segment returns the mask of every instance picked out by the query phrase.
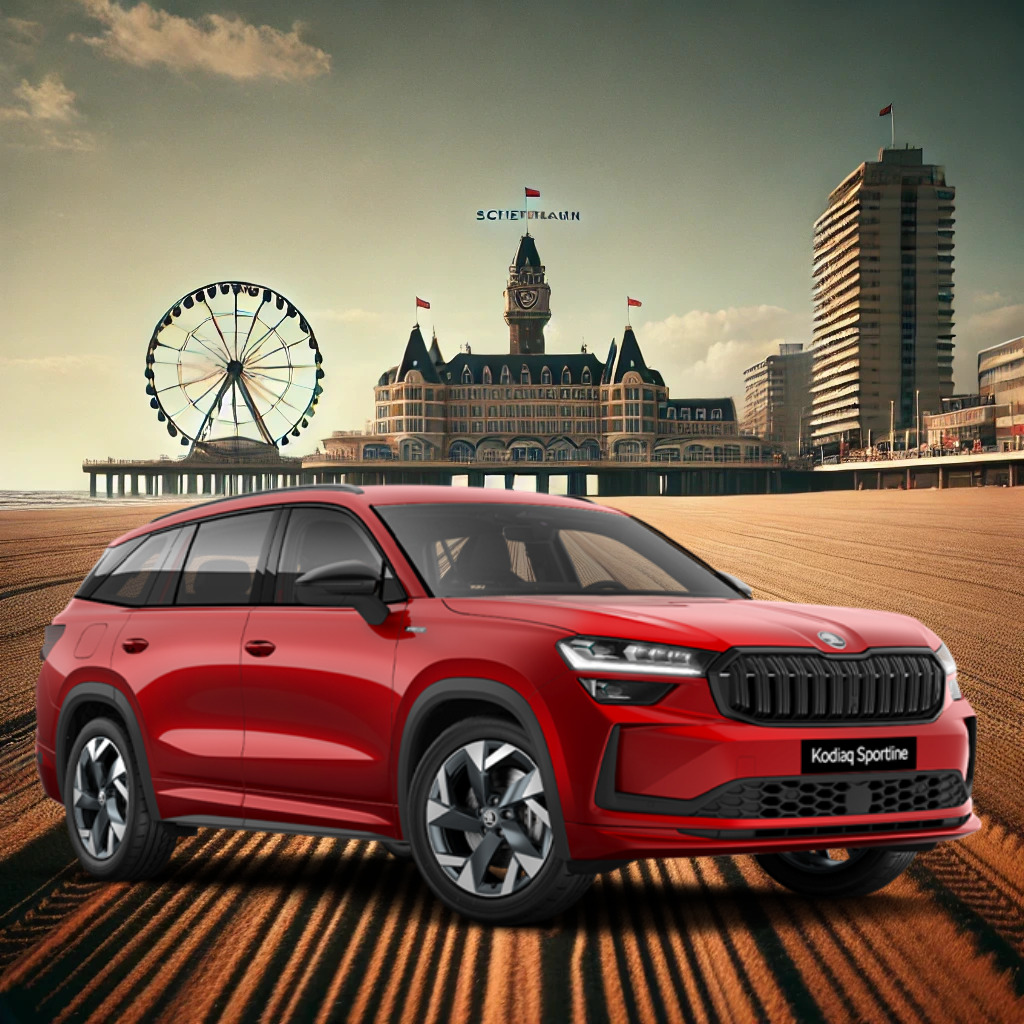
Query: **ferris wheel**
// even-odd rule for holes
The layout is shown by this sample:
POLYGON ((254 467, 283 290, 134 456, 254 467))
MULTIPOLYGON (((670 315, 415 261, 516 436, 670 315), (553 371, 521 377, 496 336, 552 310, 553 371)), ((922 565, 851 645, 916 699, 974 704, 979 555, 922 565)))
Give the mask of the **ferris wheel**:
POLYGON ((172 438, 180 436, 183 447, 220 439, 247 437, 270 445, 286 445, 308 425, 322 392, 322 358, 311 325, 288 299, 268 287, 244 282, 228 281, 211 284, 182 296, 157 322, 147 349, 145 373, 150 404, 172 438))

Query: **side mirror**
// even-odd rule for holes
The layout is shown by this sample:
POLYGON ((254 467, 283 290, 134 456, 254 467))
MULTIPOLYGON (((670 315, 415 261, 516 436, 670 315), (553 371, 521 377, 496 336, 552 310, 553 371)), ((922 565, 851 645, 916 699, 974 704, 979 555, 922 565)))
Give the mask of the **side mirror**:
POLYGON ((322 565, 300 576, 294 581, 294 594, 297 602, 309 605, 330 605, 340 607, 354 607, 369 625, 381 625, 389 615, 389 609, 379 596, 380 572, 359 561, 351 560, 322 565))
POLYGON ((719 575, 728 583, 743 594, 744 598, 751 599, 753 594, 752 587, 737 577, 721 571, 719 575))

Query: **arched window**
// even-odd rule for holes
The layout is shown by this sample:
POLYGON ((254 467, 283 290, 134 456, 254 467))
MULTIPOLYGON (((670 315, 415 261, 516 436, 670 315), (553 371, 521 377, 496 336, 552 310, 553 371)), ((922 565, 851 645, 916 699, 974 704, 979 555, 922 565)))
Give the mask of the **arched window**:
POLYGON ((667 414, 666 418, 670 420, 676 419, 676 408, 673 406, 669 406, 667 409, 667 414))
POLYGON ((541 373, 541 385, 550 385, 552 382, 552 378, 550 370, 547 366, 543 366, 541 373))
POLYGON ((706 412, 705 408, 696 408, 696 420, 706 420, 706 412))
POLYGON ((462 373, 461 380, 462 384, 473 384, 473 379, 472 372, 468 366, 464 366, 462 373))
POLYGON ((499 384, 511 384, 511 376, 509 368, 507 364, 503 364, 501 371, 499 384))
POLYGON ((524 385, 528 385, 532 383, 530 370, 526 364, 523 364, 521 368, 521 376, 520 383, 524 385))
POLYGON ((679 410, 679 418, 682 420, 687 420, 687 421, 691 419, 691 411, 689 407, 684 407, 679 410))
POLYGON ((589 367, 585 367, 582 372, 581 379, 581 383, 585 385, 592 383, 592 376, 589 367))
POLYGON ((483 384, 488 385, 492 383, 492 376, 491 371, 489 366, 484 366, 482 373, 482 380, 483 384))
POLYGON ((571 384, 571 375, 568 366, 563 368, 561 376, 561 384, 566 385, 571 384))
POLYGON ((722 420, 722 411, 720 408, 712 409, 711 418, 713 420, 722 420))

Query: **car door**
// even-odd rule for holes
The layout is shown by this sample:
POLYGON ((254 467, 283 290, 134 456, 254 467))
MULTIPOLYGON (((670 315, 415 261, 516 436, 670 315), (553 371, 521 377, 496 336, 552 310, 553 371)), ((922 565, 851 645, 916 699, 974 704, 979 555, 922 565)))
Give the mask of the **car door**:
POLYGON ((245 710, 244 778, 246 819, 252 821, 310 824, 372 832, 386 828, 394 822, 394 807, 388 801, 388 771, 391 746, 392 680, 396 642, 403 620, 404 597, 369 533, 353 514, 334 506, 304 506, 291 509, 280 540, 269 603, 253 608, 245 629, 242 659, 242 681, 245 710), (354 608, 296 603, 294 581, 304 573, 326 564, 349 560, 363 561, 389 577, 384 596, 394 611, 381 625, 370 626, 354 608))
POLYGON ((242 637, 252 598, 261 581, 257 570, 268 546, 276 511, 262 511, 220 517, 150 537, 128 560, 122 591, 142 596, 143 606, 133 611, 115 646, 113 668, 127 681, 135 695, 146 740, 149 766, 162 817, 242 818, 242 755, 244 724, 240 672, 240 656, 242 637))

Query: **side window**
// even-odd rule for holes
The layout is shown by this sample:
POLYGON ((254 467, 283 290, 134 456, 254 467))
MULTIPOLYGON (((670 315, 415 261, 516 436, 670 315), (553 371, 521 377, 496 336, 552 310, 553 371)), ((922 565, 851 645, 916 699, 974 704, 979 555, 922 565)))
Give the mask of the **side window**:
POLYGON ((275 512, 265 511, 231 516, 200 523, 177 592, 177 605, 249 605, 258 564, 275 512))
MULTIPOLYGON (((89 596, 94 600, 137 608, 152 601, 158 592, 162 592, 173 580, 176 569, 172 556, 177 553, 180 566, 180 554, 192 531, 192 527, 166 530, 148 536, 125 558, 105 575, 89 596)), ((103 568, 102 563, 96 569, 97 573, 103 568)))
MULTIPOLYGON (((294 589, 295 580, 304 573, 328 564, 345 561, 359 561, 379 572, 382 564, 381 554, 364 528, 346 513, 329 509, 309 508, 297 508, 291 513, 278 565, 274 601, 279 604, 295 604, 294 589)), ((397 600, 405 596, 388 568, 385 573, 384 601, 397 600)))

